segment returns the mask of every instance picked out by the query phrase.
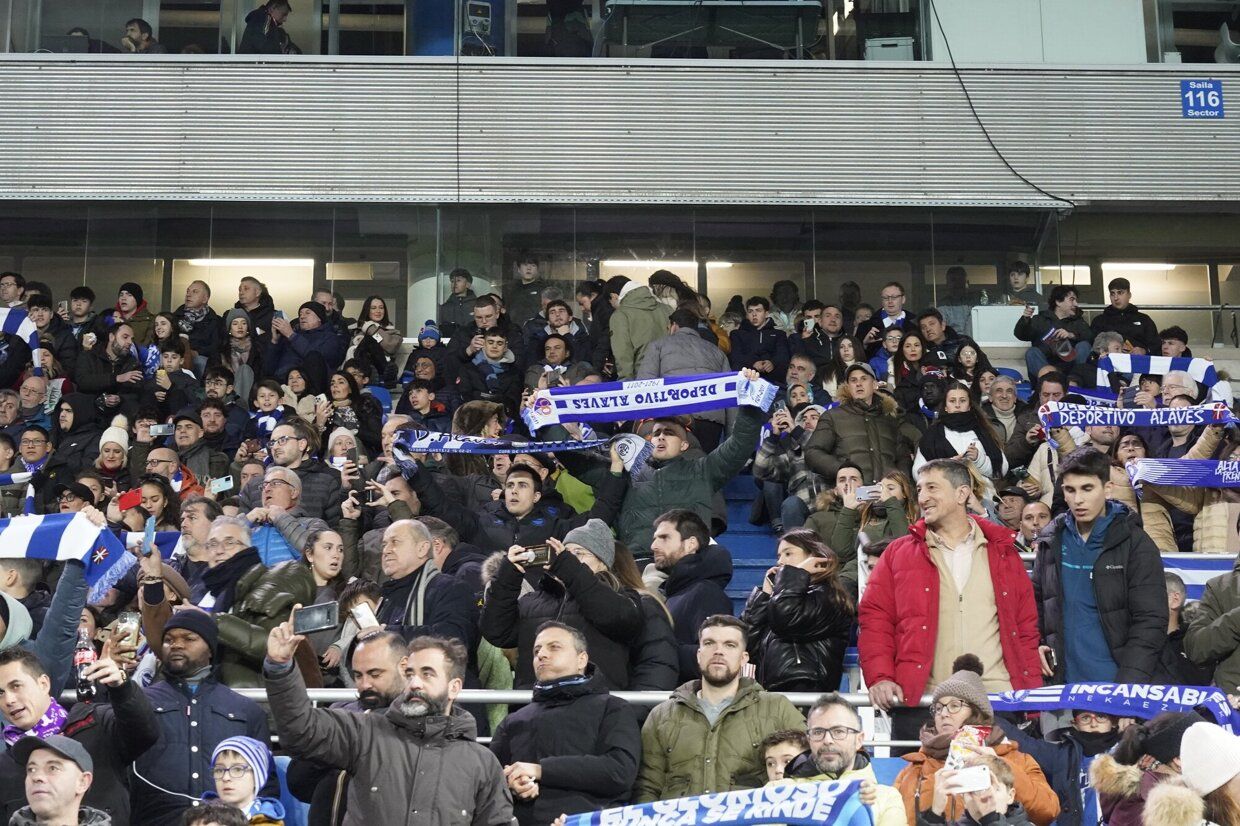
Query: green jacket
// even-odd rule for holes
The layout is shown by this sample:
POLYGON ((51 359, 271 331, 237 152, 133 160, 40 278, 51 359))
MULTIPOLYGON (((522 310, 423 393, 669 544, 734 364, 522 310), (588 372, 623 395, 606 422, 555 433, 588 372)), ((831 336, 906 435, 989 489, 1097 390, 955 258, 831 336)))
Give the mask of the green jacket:
POLYGON ((1214 666, 1214 684, 1224 688, 1230 694, 1238 693, 1233 689, 1240 684, 1240 560, 1233 571, 1210 579, 1198 607, 1198 612, 1183 638, 1184 651, 1191 661, 1203 666, 1214 666))
POLYGON ((647 287, 639 286, 629 291, 622 297, 610 318, 611 344, 617 375, 620 380, 629 380, 635 378, 646 347, 652 341, 666 335, 670 309, 656 300, 647 287))
POLYGON ((681 685, 670 698, 654 708, 642 727, 642 758, 635 789, 634 803, 759 787, 766 782, 765 768, 759 746, 763 738, 774 731, 789 729, 804 730, 805 720, 801 713, 782 695, 767 692, 752 679, 742 678, 734 701, 723 710, 713 727, 709 726, 697 695, 702 681, 696 680, 681 685))
POLYGON ((215 615, 219 632, 220 681, 233 688, 262 686, 261 670, 267 647, 268 636, 272 628, 288 619, 293 604, 312 605, 317 591, 313 575, 308 565, 301 561, 288 561, 269 569, 260 564, 252 567, 242 575, 236 586, 234 602, 228 613, 215 615))
MULTIPOLYGON (((808 517, 805 527, 813 531, 835 552, 841 563, 841 576, 849 585, 849 590, 856 598, 860 509, 845 508, 837 496, 826 509, 816 511, 808 517)), ((908 521, 903 505, 895 499, 889 499, 880 503, 885 512, 881 518, 868 524, 864 531, 867 542, 900 537, 908 533, 908 521)))
POLYGON ((894 399, 879 393, 868 407, 852 399, 842 402, 839 407, 826 411, 806 446, 804 454, 809 469, 821 475, 829 485, 833 485, 840 465, 849 459, 861 469, 864 484, 873 485, 888 471, 894 469, 910 472, 913 447, 919 435, 906 421, 894 399))

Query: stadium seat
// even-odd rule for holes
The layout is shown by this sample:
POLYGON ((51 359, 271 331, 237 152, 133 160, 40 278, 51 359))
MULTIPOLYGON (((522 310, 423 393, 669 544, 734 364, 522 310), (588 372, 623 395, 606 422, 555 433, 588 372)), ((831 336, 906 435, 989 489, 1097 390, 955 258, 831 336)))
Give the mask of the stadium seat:
POLYGON ((287 771, 291 758, 286 755, 278 755, 274 757, 280 789, 280 800, 285 809, 284 826, 307 826, 308 822, 309 805, 295 798, 288 789, 286 777, 287 771))
POLYGON ((362 391, 370 394, 379 401, 385 414, 391 414, 393 407, 393 401, 391 393, 387 388, 381 386, 369 385, 362 391))

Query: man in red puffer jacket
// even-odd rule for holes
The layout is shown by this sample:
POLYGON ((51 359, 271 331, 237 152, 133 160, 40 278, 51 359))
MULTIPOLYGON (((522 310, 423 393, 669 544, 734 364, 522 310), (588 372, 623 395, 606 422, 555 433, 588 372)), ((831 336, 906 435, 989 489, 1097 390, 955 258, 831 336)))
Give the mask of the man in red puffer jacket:
POLYGON ((917 740, 922 723, 929 719, 927 710, 916 708, 921 696, 949 677, 953 660, 966 652, 978 656, 984 667, 983 682, 989 692, 1035 688, 1042 684, 1039 648, 1038 614, 1031 582, 1007 528, 970 516, 966 508, 971 494, 970 475, 961 460, 947 459, 928 462, 917 474, 918 503, 925 517, 910 527, 909 534, 890 543, 868 580, 859 607, 859 646, 863 674, 874 706, 892 712, 894 740, 917 740))

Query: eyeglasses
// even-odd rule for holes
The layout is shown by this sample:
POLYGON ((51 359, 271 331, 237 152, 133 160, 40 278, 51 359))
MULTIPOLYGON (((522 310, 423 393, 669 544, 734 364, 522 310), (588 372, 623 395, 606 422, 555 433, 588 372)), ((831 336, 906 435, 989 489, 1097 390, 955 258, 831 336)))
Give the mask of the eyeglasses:
POLYGON ((1097 724, 1109 722, 1110 718, 1108 715, 1088 712, 1080 712, 1074 715, 1075 722, 1082 724, 1097 724))
POLYGON ((19 444, 23 447, 37 447, 48 443, 46 439, 22 439, 19 444))
POLYGON ((886 294, 880 296, 883 301, 891 301, 899 299, 904 297, 902 293, 900 294, 886 294))
POLYGON ((815 727, 808 730, 807 735, 809 740, 815 742, 821 741, 829 735, 831 740, 838 742, 845 740, 848 736, 861 733, 860 730, 845 726, 835 726, 830 728, 815 727))
POLYGON ((216 780, 221 779, 226 776, 235 779, 240 779, 252 771, 251 766, 244 764, 236 764, 228 767, 218 766, 212 768, 212 775, 216 780))
POLYGON ((156 466, 164 464, 171 464, 175 463, 175 460, 166 460, 154 459, 148 458, 145 463, 145 467, 149 467, 156 466))
POLYGON ((960 700, 953 700, 945 702, 932 704, 931 709, 933 716, 938 716, 944 714, 955 714, 968 707, 968 703, 960 700))
POLYGON ((80 500, 79 496, 69 493, 65 493, 58 497, 57 500, 60 503, 69 503, 80 500))
POLYGON ((284 436, 282 437, 269 439, 269 445, 273 445, 279 447, 289 441, 297 440, 300 437, 294 436, 284 436))
POLYGON ((243 541, 233 538, 229 538, 222 540, 211 540, 204 544, 208 550, 218 550, 223 548, 244 547, 245 543, 243 541))
POLYGON ((261 485, 261 488, 265 489, 279 485, 284 485, 292 488, 293 486, 291 483, 283 479, 272 478, 274 479, 264 480, 261 485))

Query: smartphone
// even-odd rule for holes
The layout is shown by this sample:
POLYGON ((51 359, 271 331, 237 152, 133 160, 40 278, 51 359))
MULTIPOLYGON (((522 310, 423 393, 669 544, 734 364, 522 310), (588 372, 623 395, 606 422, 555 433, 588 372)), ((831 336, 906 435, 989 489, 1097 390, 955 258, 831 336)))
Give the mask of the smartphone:
POLYGON ((1133 386, 1125 389, 1120 395, 1120 406, 1125 408, 1135 406, 1135 397, 1140 390, 1139 386, 1133 386))
POLYGON ((141 488, 136 488, 119 495, 117 501, 119 509, 123 511, 139 506, 141 503, 141 488))
POLYGON ((879 485, 874 485, 870 486, 864 486, 857 488, 856 495, 858 502, 863 502, 876 501, 880 498, 881 489, 879 485))
POLYGON ((1026 303, 1026 309, 1036 314, 1038 307, 1038 305, 1031 303, 1026 303))
POLYGON ((275 310, 273 314, 274 318, 284 319, 285 315, 284 311, 280 310, 275 310))
POLYGON ((991 787, 991 779, 989 767, 982 765, 975 765, 956 770, 950 781, 951 793, 956 794, 984 791, 991 787))
POLYGON ((376 627, 380 625, 372 607, 367 602, 360 602, 350 609, 350 614, 360 629, 364 629, 376 627))
POLYGON ((259 439, 247 439, 244 443, 247 452, 252 456, 258 453, 263 448, 259 439))
POLYGON ((352 462, 355 466, 359 464, 359 456, 357 448, 356 447, 350 448, 346 451, 345 458, 348 462, 352 462))
POLYGON ((293 629, 295 634, 301 635, 319 631, 333 629, 339 626, 339 606, 337 602, 328 602, 299 608, 293 610, 293 629))
POLYGON ((63 300, 58 303, 58 311, 63 313, 68 311, 69 301, 63 300))
POLYGON ((150 435, 153 437, 168 436, 173 434, 175 430, 175 426, 171 424, 155 424, 150 426, 150 435))
POLYGON ((145 521, 142 551, 144 556, 149 556, 155 552, 155 544, 156 520, 154 516, 149 516, 145 521))
POLYGON ((217 494, 229 490, 233 487, 234 483, 233 477, 231 475, 212 480, 210 486, 210 493, 217 494))
POLYGON ((1053 673, 1058 670, 1058 662, 1057 655, 1054 649, 1052 648, 1046 652, 1046 659, 1053 673))
POLYGON ((803 320, 803 328, 807 333, 813 330, 815 323, 814 319, 809 318, 803 320))
POLYGON ((546 544, 525 546, 529 554, 528 561, 524 563, 528 566, 543 567, 549 565, 551 558, 551 553, 550 546, 546 544))
POLYGON ((116 626, 117 631, 124 635, 123 642, 136 648, 139 641, 139 634, 141 626, 141 615, 137 612, 127 611, 121 613, 118 618, 116 626))
POLYGON ((316 397, 317 404, 321 405, 327 402, 327 396, 324 394, 318 394, 316 397))

